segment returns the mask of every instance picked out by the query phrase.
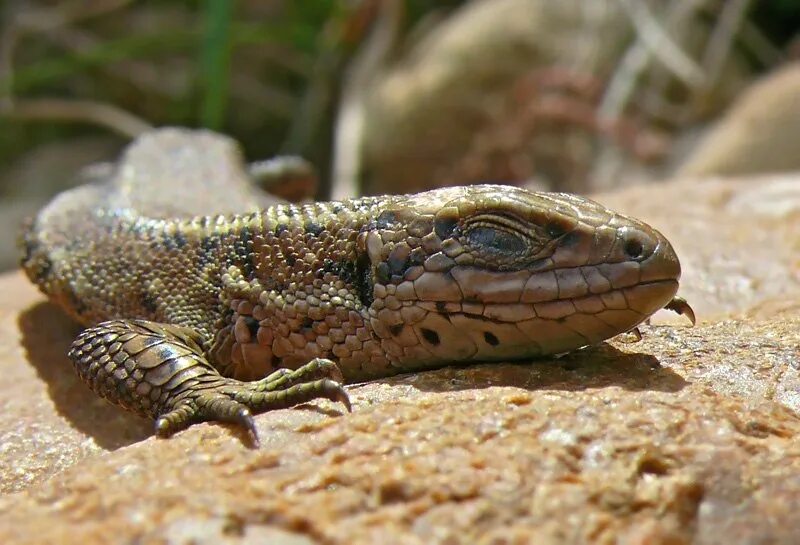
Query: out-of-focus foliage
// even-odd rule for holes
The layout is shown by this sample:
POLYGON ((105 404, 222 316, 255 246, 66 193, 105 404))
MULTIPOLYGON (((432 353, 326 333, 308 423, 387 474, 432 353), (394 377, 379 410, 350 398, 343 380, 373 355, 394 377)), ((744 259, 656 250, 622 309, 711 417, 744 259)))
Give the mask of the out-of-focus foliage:
MULTIPOLYGON (((126 0, 5 0, 0 6, 0 171, 26 152, 42 144, 80 136, 135 132, 143 121, 151 125, 205 126, 228 133, 242 142, 249 157, 260 158, 283 152, 303 154, 318 165, 324 176, 330 169, 333 135, 342 84, 351 69, 355 54, 365 45, 381 10, 391 3, 401 6, 400 24, 391 44, 388 61, 396 59, 419 34, 419 28, 427 28, 467 2, 460 0, 429 2, 421 0, 191 0, 156 0, 145 2, 126 0), (121 122, 104 108, 132 117, 132 123, 121 122), (57 104, 37 102, 57 99, 57 104)), ((795 37, 800 20, 800 4, 794 0, 752 2, 749 15, 777 50, 782 50, 795 37)))
POLYGON ((800 38, 800 3, 796 0, 771 0, 755 2, 751 14, 752 20, 759 25, 776 45, 783 47, 789 42, 800 38))
MULTIPOLYGON (((300 153, 318 161, 327 161, 334 107, 340 79, 348 59, 368 29, 380 0, 313 1, 269 0, 226 0, 133 2, 129 0, 69 0, 55 1, 7 0, 0 10, 0 169, 22 153, 42 143, 87 134, 108 134, 109 130, 91 123, 67 122, 16 111, 16 105, 35 99, 57 97, 61 100, 92 100, 132 114, 153 125, 205 126, 228 133, 240 140, 251 157, 264 157, 280 152, 300 153)), ((406 7, 406 29, 433 10, 433 3, 412 0, 406 7)), ((459 5, 458 1, 436 3, 436 10, 459 5)))
MULTIPOLYGON (((88 2, 9 2, 3 7, 2 28, 6 55, 0 88, 7 113, 18 102, 44 97, 90 100, 110 104, 156 125, 174 124, 193 126, 209 125, 240 137, 253 154, 267 155, 280 149, 291 119, 314 73, 315 61, 321 49, 341 46, 337 36, 329 36, 350 12, 339 2, 241 1, 220 0, 141 3, 97 0, 88 2)), ((13 115, 0 117, 0 165, 37 143, 100 130, 85 124, 34 121, 13 115)))

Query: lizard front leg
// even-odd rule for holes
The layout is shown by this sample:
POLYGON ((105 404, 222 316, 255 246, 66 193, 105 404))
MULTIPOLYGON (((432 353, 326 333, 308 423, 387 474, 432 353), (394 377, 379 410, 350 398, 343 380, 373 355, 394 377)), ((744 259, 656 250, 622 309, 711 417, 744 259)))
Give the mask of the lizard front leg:
POLYGON ((235 423, 247 429, 254 443, 258 444, 252 413, 287 407, 318 398, 340 401, 350 410, 349 399, 341 384, 341 372, 331 360, 316 359, 294 371, 281 369, 258 381, 244 382, 224 377, 204 358, 198 334, 188 328, 142 320, 115 320, 104 322, 82 332, 72 344, 69 355, 82 379, 97 393, 106 399, 144 416, 156 419, 155 432, 163 437, 199 421, 218 421, 235 423))

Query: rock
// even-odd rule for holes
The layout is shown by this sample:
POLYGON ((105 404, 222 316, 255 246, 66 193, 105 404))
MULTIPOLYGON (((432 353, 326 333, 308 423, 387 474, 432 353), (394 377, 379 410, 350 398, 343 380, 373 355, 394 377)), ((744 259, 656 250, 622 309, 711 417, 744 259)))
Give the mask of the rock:
POLYGON ((0 203, 0 271, 10 270, 18 266, 19 259, 16 242, 21 222, 27 217, 31 216, 57 193, 84 181, 87 166, 109 160, 119 152, 119 141, 114 137, 74 137, 68 140, 44 144, 23 155, 9 165, 0 169, 0 194, 4 195, 0 203), (71 173, 82 172, 77 176, 71 173))
POLYGON ((680 176, 701 176, 716 175, 733 176, 762 173, 771 173, 800 170, 800 68, 800 62, 793 62, 753 85, 737 99, 724 116, 703 140, 679 171, 680 176))
POLYGON ((0 538, 5 542, 59 542, 66 535, 83 543, 178 541, 176 537, 214 531, 234 542, 253 543, 272 528, 317 542, 372 543, 392 537, 402 543, 503 543, 518 539, 552 542, 762 542, 765 536, 790 544, 796 531, 795 511, 800 504, 800 418, 773 399, 772 386, 797 386, 798 316, 750 325, 735 321, 697 328, 647 329, 644 344, 609 346, 538 365, 486 365, 443 370, 373 383, 354 390, 356 412, 344 418, 325 404, 325 414, 304 408, 258 417, 259 433, 268 441, 259 451, 248 450, 230 429, 202 424, 169 440, 149 439, 106 455, 89 458, 40 485, 0 500, 0 538))
POLYGON ((548 142, 539 145, 541 164, 536 164, 536 174, 543 178, 568 176, 552 149, 552 140, 542 133, 558 133, 561 149, 568 148, 584 159, 590 148, 591 134, 553 127, 558 121, 519 122, 530 117, 526 108, 529 95, 547 94, 564 79, 578 89, 574 102, 584 105, 594 83, 586 74, 607 73, 613 69, 614 53, 627 36, 628 28, 620 23, 620 10, 610 4, 594 12, 587 22, 581 3, 571 0, 555 3, 536 0, 494 0, 469 3, 425 35, 393 69, 377 83, 368 100, 364 141, 365 194, 403 193, 468 182, 487 180, 504 182, 526 179, 533 175, 530 124, 537 124, 538 136, 548 142), (583 32, 594 37, 592 55, 571 38, 583 32), (558 66, 573 66, 573 74, 562 68, 558 66))
MULTIPOLYGON (((626 179, 636 172, 638 180, 666 158, 670 138, 664 128, 677 122, 674 115, 643 103, 663 102, 680 108, 686 124, 725 106, 750 78, 750 69, 735 50, 712 87, 688 91, 659 61, 647 61, 641 79, 631 72, 631 58, 623 62, 637 38, 620 1, 594 0, 590 9, 583 0, 484 0, 468 2, 403 50, 398 61, 379 77, 366 95, 363 147, 363 192, 368 194, 403 193, 450 185, 490 181, 508 183, 536 179, 544 189, 586 193, 598 187, 618 186, 623 176, 595 176, 603 149, 618 155, 626 179), (620 99, 620 81, 626 77, 636 80, 629 100, 620 99), (608 106, 621 101, 621 107, 608 106)), ((659 9, 659 18, 670 36, 690 55, 699 60, 711 28, 698 14, 718 10, 718 4, 701 0, 691 10, 659 9)))
POLYGON ((95 399, 75 378, 64 353, 75 328, 16 273, 0 277, 0 296, 9 302, 0 322, 2 487, 8 493, 0 498, 0 542, 5 543, 301 543, 721 543, 794 543, 800 526, 796 516, 800 503, 800 283, 798 210, 790 206, 771 214, 760 204, 781 195, 781 202, 793 202, 785 179, 686 181, 598 196, 598 200, 649 221, 672 239, 685 266, 681 291, 696 308, 701 324, 691 329, 682 317, 642 327, 643 340, 635 344, 625 337, 560 358, 531 363, 476 365, 401 376, 350 387, 355 412, 347 416, 338 405, 321 401, 256 417, 262 449, 249 449, 240 431, 218 424, 199 424, 165 441, 150 436, 151 424, 95 399))
POLYGON ((81 383, 65 355, 71 340, 80 329, 60 309, 46 302, 20 271, 0 276, 0 300, 7 301, 0 310, 0 364, 2 380, 0 386, 0 492, 13 492, 42 481, 86 458, 142 440, 151 434, 152 425, 139 418, 121 411, 112 411, 104 400, 87 395, 87 388, 81 383))

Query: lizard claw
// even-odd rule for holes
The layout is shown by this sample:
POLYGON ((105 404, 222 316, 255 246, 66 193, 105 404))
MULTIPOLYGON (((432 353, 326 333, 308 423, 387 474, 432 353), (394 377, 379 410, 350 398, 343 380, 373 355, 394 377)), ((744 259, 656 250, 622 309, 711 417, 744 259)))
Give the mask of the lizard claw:
POLYGON ((692 326, 696 325, 696 318, 693 310, 684 297, 676 296, 663 308, 673 311, 680 315, 685 315, 691 322, 692 326))
POLYGON ((256 448, 260 448, 260 442, 255 424, 255 422, 251 412, 247 407, 243 407, 236 413, 235 423, 239 426, 245 429, 253 447, 256 448))
POLYGON ((349 396, 340 383, 332 380, 327 380, 327 382, 332 383, 326 387, 331 389, 326 397, 330 400, 336 402, 341 402, 350 414, 352 411, 352 405, 349 396))

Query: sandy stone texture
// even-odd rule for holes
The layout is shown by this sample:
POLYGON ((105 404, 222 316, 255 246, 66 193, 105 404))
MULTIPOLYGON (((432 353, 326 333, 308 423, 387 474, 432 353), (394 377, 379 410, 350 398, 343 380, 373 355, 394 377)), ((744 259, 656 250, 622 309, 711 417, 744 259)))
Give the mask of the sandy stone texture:
POLYGON ((688 180, 598 196, 598 200, 651 222, 673 240, 685 268, 681 291, 698 310, 699 325, 691 329, 683 318, 660 314, 638 343, 628 336, 557 359, 445 369, 350 386, 355 411, 348 416, 337 404, 317 402, 256 417, 262 448, 250 449, 240 431, 224 425, 200 424, 166 441, 151 437, 151 424, 103 403, 77 381, 64 354, 75 327, 16 273, 0 276, 0 358, 0 487, 0 543, 283 543, 509 544, 514 543, 796 543, 800 530, 800 302, 800 181, 788 178, 763 178, 738 181, 688 180))

